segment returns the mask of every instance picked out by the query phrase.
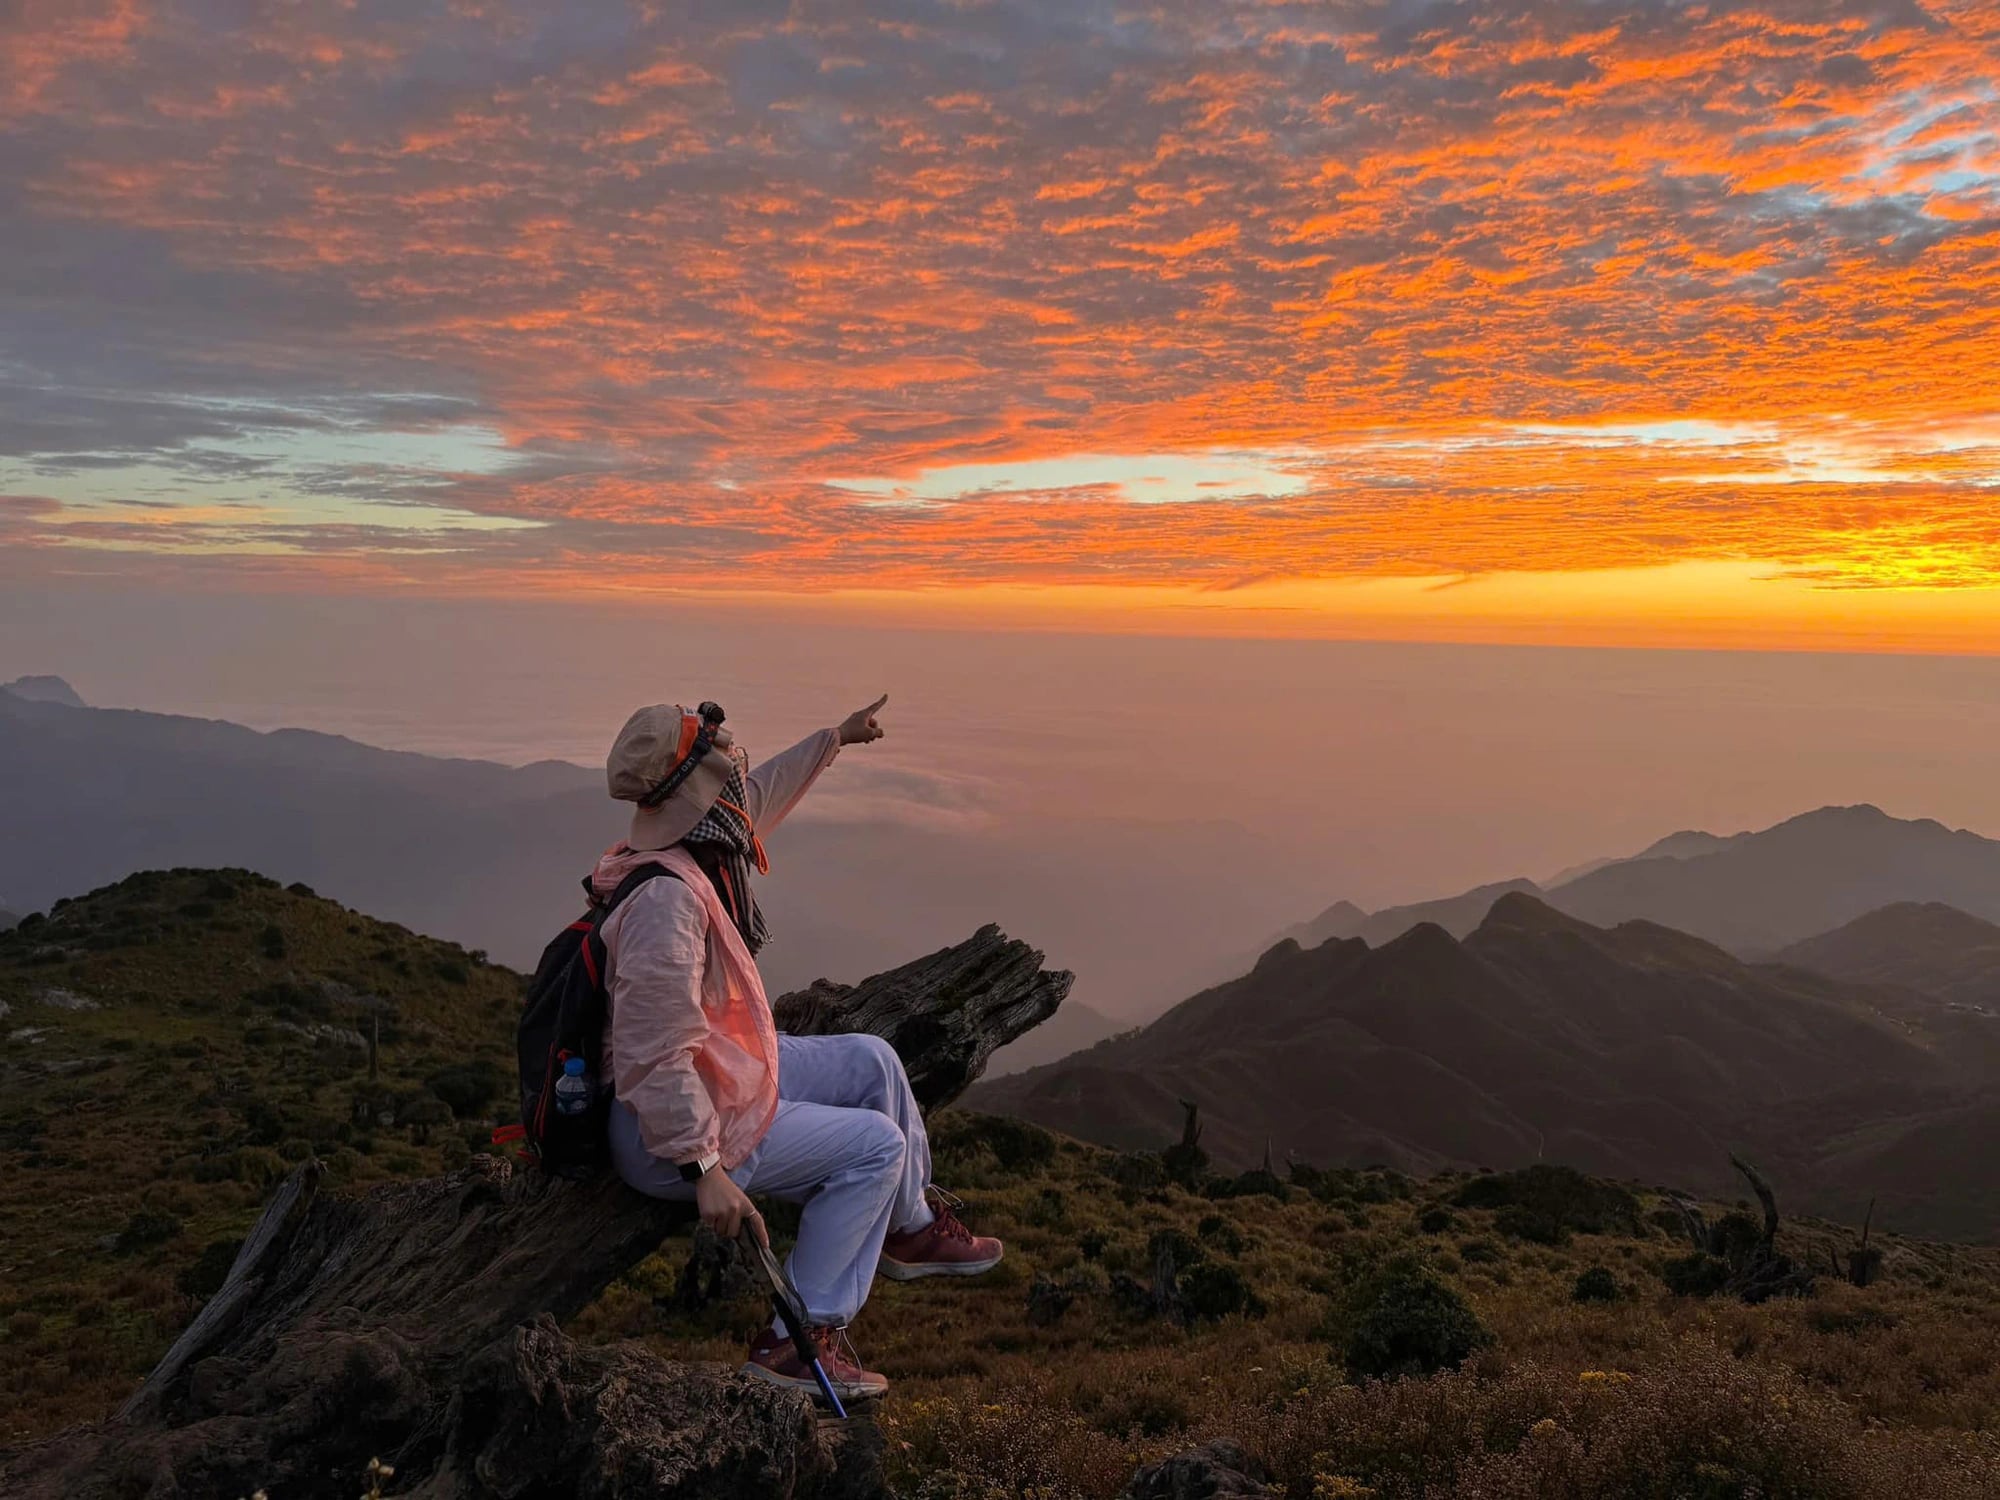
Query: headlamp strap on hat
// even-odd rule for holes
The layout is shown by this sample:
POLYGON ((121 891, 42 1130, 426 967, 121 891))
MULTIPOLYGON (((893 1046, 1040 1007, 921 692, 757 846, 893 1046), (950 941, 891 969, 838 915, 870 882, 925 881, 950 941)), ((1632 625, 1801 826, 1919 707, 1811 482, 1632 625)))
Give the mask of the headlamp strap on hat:
POLYGON ((666 776, 637 801, 642 809, 657 809, 687 780, 714 745, 714 734, 726 717, 719 705, 704 700, 695 713, 683 713, 675 762, 666 776))

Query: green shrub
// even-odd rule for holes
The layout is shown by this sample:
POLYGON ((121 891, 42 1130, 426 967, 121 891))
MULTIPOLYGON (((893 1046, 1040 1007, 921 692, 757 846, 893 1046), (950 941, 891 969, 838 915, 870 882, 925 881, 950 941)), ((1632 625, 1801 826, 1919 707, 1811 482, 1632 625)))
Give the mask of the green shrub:
POLYGON ((1454 1368, 1494 1339, 1464 1299, 1429 1267, 1413 1257, 1403 1256, 1390 1260, 1358 1286, 1348 1299, 1348 1336, 1336 1355, 1355 1378, 1427 1375, 1454 1368))
POLYGON ((1508 1237, 1551 1246, 1566 1243, 1570 1235, 1570 1227, 1545 1207, 1520 1204, 1510 1204, 1498 1210, 1494 1222, 1495 1230, 1508 1237))
POLYGON ((1024 1121, 998 1116, 987 1116, 979 1120, 979 1136, 987 1148, 991 1150, 1001 1168, 1010 1172, 1024 1172, 1041 1168, 1053 1162, 1056 1152, 1056 1138, 1049 1131, 1024 1121))
POLYGON ((1289 1201, 1290 1193, 1287 1187, 1274 1173, 1260 1169, 1254 1169, 1227 1180, 1211 1185, 1209 1196, 1217 1198, 1234 1198, 1267 1194, 1281 1202, 1289 1201))
POLYGON ((278 960, 285 957, 287 950, 285 935, 281 927, 274 923, 265 925, 259 937, 259 944, 264 957, 271 960, 278 960))
POLYGON ((275 1151, 261 1146, 245 1146, 232 1153, 228 1160, 230 1173, 236 1180, 256 1187, 267 1188, 281 1181, 289 1171, 288 1163, 275 1151))
POLYGON ((1205 1261, 1188 1269, 1179 1279, 1179 1289, 1189 1320, 1215 1320, 1245 1312, 1261 1312, 1261 1305, 1256 1302, 1243 1275, 1235 1266, 1205 1261))
POLYGON ((1220 1214, 1210 1214, 1203 1218, 1197 1226, 1197 1237, 1203 1244, 1232 1256, 1240 1255, 1244 1247, 1243 1237, 1232 1222, 1220 1214))
POLYGON ((1611 1270, 1601 1266, 1592 1266, 1578 1275, 1572 1288, 1572 1300, 1579 1303, 1616 1301, 1621 1297, 1622 1291, 1611 1270))
POLYGON ((1110 1157, 1105 1164, 1106 1175, 1120 1186, 1137 1191, 1152 1191, 1164 1186, 1168 1180, 1164 1164, 1159 1154, 1154 1152, 1132 1152, 1110 1157))
POLYGON ((1728 1279, 1729 1271, 1727 1264, 1716 1257, 1699 1252, 1668 1260, 1661 1268, 1661 1278, 1675 1296, 1709 1297, 1721 1292, 1728 1279))
POLYGON ((154 1210, 142 1210, 133 1213, 114 1239, 114 1250, 120 1254, 130 1254, 162 1244, 178 1236, 184 1228, 181 1219, 170 1213, 154 1210))
POLYGON ((509 1080, 493 1062, 480 1058, 456 1063, 433 1072, 425 1081, 425 1087, 459 1119, 485 1118, 494 1097, 509 1080))
POLYGON ((1170 1258, 1174 1267, 1183 1269, 1206 1262, 1206 1253, 1198 1243, 1176 1228, 1161 1228, 1149 1237, 1146 1253, 1146 1264, 1149 1269, 1158 1263, 1163 1254, 1170 1258))
POLYGON ((1573 1232, 1595 1233, 1636 1232, 1640 1219, 1638 1201, 1626 1189, 1591 1178, 1568 1167, 1539 1163, 1521 1170, 1477 1176, 1463 1186, 1452 1200, 1462 1208, 1499 1210, 1496 1225, 1504 1234, 1541 1243, 1562 1243, 1573 1232))
POLYGON ((1434 1206, 1423 1213, 1418 1220, 1418 1227, 1424 1234, 1439 1234, 1456 1228, 1458 1220, 1448 1209, 1441 1206, 1434 1206))
POLYGON ((1459 1256, 1466 1264, 1492 1264, 1501 1261, 1503 1257, 1499 1249, 1488 1240, 1476 1238, 1464 1242, 1459 1248, 1459 1256))

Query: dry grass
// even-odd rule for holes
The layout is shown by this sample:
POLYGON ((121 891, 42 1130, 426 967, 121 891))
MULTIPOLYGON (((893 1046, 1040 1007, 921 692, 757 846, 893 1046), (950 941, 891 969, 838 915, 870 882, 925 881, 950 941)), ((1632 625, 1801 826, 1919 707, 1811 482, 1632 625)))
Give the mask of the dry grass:
MULTIPOLYGON (((1504 1238, 1486 1211, 1453 1208, 1456 1228, 1427 1236, 1417 1223, 1465 1179, 1407 1183, 1384 1174, 1341 1174, 1323 1201, 1304 1193, 1214 1200, 1175 1188, 1121 1189, 1116 1157, 1067 1141, 1036 1167, 1002 1166, 971 1117, 944 1115, 936 1123, 940 1177, 970 1199, 978 1225, 1007 1236, 1011 1255, 999 1273, 974 1283, 880 1283, 854 1334, 864 1357, 896 1382, 881 1410, 900 1494, 915 1497, 1112 1497, 1137 1465, 1213 1436, 1235 1437, 1295 1496, 1658 1497, 1967 1497, 2000 1495, 2000 1255, 1986 1249, 1902 1243, 1883 1282, 1866 1290, 1826 1283, 1814 1298, 1749 1306, 1673 1298, 1656 1269, 1681 1248, 1661 1232, 1577 1236, 1555 1247, 1504 1238), (1346 1290, 1386 1259, 1415 1250, 1443 1269, 1497 1338, 1460 1372, 1424 1379, 1353 1384, 1334 1358, 1346 1290), (1036 1272, 1083 1283, 1143 1270, 1148 1239, 1169 1227, 1197 1239, 1206 1220, 1208 1255, 1239 1267, 1267 1311, 1187 1328, 1130 1317, 1107 1296, 1083 1295, 1054 1326, 1030 1326, 1025 1295, 1036 1272), (1601 1264, 1624 1293, 1615 1303, 1573 1301, 1576 1275, 1601 1264)), ((754 1302, 708 1311, 692 1330, 655 1303, 674 1284, 677 1248, 613 1291, 583 1321, 593 1337, 637 1336, 669 1356, 733 1360, 763 1314, 754 1302)), ((1787 1249, 1817 1255, 1847 1231, 1811 1223, 1787 1232, 1787 1249)))

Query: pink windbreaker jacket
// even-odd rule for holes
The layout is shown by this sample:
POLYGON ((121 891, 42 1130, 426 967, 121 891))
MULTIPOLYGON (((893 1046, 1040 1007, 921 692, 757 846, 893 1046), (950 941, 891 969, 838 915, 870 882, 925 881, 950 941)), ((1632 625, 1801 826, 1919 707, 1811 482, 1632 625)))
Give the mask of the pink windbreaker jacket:
MULTIPOLYGON (((777 1043, 770 1005, 753 958, 709 880, 684 849, 637 851, 622 843, 605 852, 592 875, 593 890, 607 897, 634 868, 659 862, 680 878, 657 878, 638 889, 604 924, 610 1018, 602 1063, 618 1097, 636 1113, 641 1140, 653 1156, 678 1163, 717 1152, 725 1169, 741 1165, 761 1140, 777 1110, 777 1043)), ((838 732, 827 728, 752 769, 746 778, 747 809, 760 836, 774 830, 838 753, 838 732)))

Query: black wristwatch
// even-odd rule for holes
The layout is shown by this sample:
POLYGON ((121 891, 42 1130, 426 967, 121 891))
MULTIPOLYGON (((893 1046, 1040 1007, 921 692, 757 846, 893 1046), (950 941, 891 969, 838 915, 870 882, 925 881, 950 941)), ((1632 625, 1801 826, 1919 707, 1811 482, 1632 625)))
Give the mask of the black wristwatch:
POLYGON ((690 1183, 697 1183, 719 1164, 719 1153, 712 1152, 705 1156, 678 1164, 678 1170, 683 1180, 690 1183))

